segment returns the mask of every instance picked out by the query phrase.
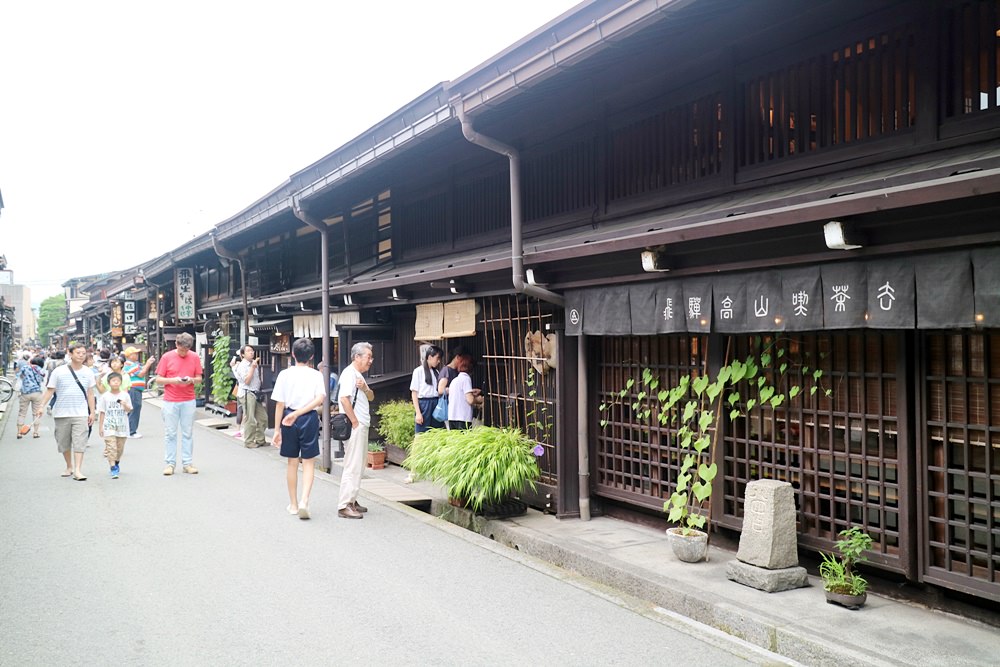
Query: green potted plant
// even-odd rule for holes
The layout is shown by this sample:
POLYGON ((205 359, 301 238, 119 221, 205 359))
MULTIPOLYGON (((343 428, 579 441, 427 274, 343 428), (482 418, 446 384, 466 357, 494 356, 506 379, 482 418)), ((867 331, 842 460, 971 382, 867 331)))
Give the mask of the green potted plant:
POLYGON ((211 398, 215 404, 226 407, 229 412, 235 412, 235 401, 231 395, 234 377, 229 364, 230 358, 230 349, 231 339, 229 335, 220 334, 215 337, 212 357, 211 398))
POLYGON ((850 609, 858 609, 866 603, 868 582, 858 574, 855 568, 856 563, 868 559, 864 552, 871 548, 872 538, 855 525, 838 533, 840 538, 835 545, 840 556, 830 553, 821 554, 823 559, 819 569, 828 603, 841 605, 850 609))
MULTIPOLYGON (((534 489, 534 482, 539 479, 540 473, 536 458, 541 454, 541 448, 516 428, 503 428, 480 426, 467 430, 432 429, 415 437, 404 465, 418 477, 429 479, 446 487, 450 497, 477 513, 490 506, 500 505, 527 487, 534 489)), ((517 501, 522 513, 527 506, 517 501)))
POLYGON ((743 360, 735 360, 725 364, 712 376, 695 372, 684 376, 671 388, 662 387, 660 379, 649 369, 643 369, 640 379, 628 379, 625 387, 613 394, 613 399, 600 405, 602 428, 607 426, 609 411, 618 406, 631 410, 647 423, 657 422, 662 426, 673 425, 672 437, 681 457, 673 493, 662 505, 668 520, 678 525, 666 530, 672 549, 679 560, 698 563, 708 555, 708 535, 705 530, 710 516, 710 501, 718 471, 717 465, 712 459, 712 449, 719 436, 718 425, 725 410, 731 420, 746 416, 756 407, 773 409, 801 394, 807 377, 814 382, 808 393, 816 394, 823 371, 788 362, 780 340, 766 340, 758 335, 753 342, 753 352, 743 360), (792 380, 796 372, 801 381, 792 380))
POLYGON ((378 418, 377 432, 384 442, 388 461, 400 465, 406 457, 409 448, 414 438, 414 419, 415 415, 412 403, 404 400, 395 400, 381 403, 376 411, 378 418))
POLYGON ((381 443, 375 442, 370 442, 368 445, 367 456, 367 464, 372 470, 385 468, 386 454, 385 448, 381 443))

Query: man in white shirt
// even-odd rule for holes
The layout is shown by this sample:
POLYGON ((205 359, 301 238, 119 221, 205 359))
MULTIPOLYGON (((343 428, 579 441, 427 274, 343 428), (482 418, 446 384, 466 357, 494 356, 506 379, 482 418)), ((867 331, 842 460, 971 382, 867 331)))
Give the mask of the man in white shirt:
POLYGON ((368 371, 373 362, 373 348, 368 342, 358 342, 351 349, 352 363, 343 369, 339 377, 339 389, 338 398, 341 412, 347 416, 352 425, 352 433, 345 445, 345 451, 338 509, 338 516, 342 518, 361 519, 368 509, 358 504, 357 498, 367 453, 370 418, 370 402, 374 397, 374 393, 370 388, 362 374, 368 371))
POLYGON ((287 508, 288 514, 296 514, 303 520, 310 518, 308 506, 314 478, 315 459, 319 454, 319 418, 315 410, 328 398, 322 374, 310 366, 314 353, 314 347, 310 339, 300 338, 292 344, 292 354, 297 364, 280 372, 276 379, 272 397, 276 403, 275 423, 278 427, 272 440, 273 445, 280 448, 280 454, 287 459, 286 479, 290 503, 287 508), (297 500, 298 467, 301 460, 303 471, 302 497, 297 500))
POLYGON ((93 373, 83 365, 88 352, 83 344, 75 344, 69 349, 70 363, 55 367, 49 375, 40 406, 35 413, 36 419, 44 416, 44 407, 55 392, 56 398, 52 411, 55 424, 54 428, 58 449, 65 459, 66 467, 61 476, 81 481, 88 479, 82 474, 82 461, 96 412, 94 387, 96 383, 93 373))

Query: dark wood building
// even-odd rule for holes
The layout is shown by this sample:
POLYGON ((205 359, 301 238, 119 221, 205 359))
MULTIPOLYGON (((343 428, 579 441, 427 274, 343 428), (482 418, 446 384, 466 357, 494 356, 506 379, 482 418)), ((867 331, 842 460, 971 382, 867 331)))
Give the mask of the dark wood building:
POLYGON ((608 428, 598 428, 597 406, 627 375, 648 367, 675 377, 696 367, 712 369, 760 335, 783 337, 821 362, 832 396, 800 401, 723 428, 713 520, 720 528, 740 529, 744 485, 759 476, 786 479, 796 488, 801 545, 826 550, 841 528, 859 524, 875 537, 874 563, 907 579, 1000 601, 1000 3, 995 0, 833 2, 694 0, 647 4, 595 0, 581 5, 457 80, 437 86, 213 230, 217 254, 233 258, 228 266, 206 261, 199 275, 199 308, 211 316, 238 312, 245 292, 257 324, 315 337, 322 290, 321 252, 326 252, 340 362, 351 341, 373 339, 381 397, 403 392, 421 338, 464 344, 480 359, 473 379, 486 393, 485 421, 520 426, 545 446, 543 483, 533 504, 570 518, 585 506, 657 513, 672 490, 679 460, 669 432, 620 413, 608 428))

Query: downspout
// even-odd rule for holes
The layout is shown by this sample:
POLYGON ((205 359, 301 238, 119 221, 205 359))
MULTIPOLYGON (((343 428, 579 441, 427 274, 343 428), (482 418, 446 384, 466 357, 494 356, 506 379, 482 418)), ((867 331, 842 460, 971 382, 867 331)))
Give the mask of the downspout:
MULTIPOLYGON (((321 326, 322 348, 322 360, 321 364, 324 386, 328 391, 330 384, 330 316, 328 252, 328 230, 325 224, 308 213, 306 209, 302 207, 300 200, 293 195, 291 199, 291 208, 296 218, 307 225, 319 231, 321 247, 320 255, 321 261, 321 301, 322 321, 321 326)), ((329 429, 330 419, 330 400, 325 400, 322 405, 322 423, 323 441, 321 453, 321 467, 328 472, 332 469, 331 434, 329 429)))
MULTIPOLYGON (((529 283, 525 279, 523 252, 521 185, 521 162, 519 153, 516 149, 497 140, 479 133, 474 129, 471 121, 465 114, 460 96, 456 96, 449 101, 461 124, 463 135, 471 143, 507 157, 509 161, 510 185, 512 280, 515 293, 528 295, 561 307, 566 305, 562 295, 529 283)), ((589 466, 589 453, 587 433, 586 408, 588 402, 587 385, 586 344, 582 341, 578 356, 578 423, 577 438, 580 517, 585 521, 590 519, 589 466)))
POLYGON ((249 338, 248 327, 249 329, 249 317, 248 298, 246 286, 246 276, 243 263, 239 256, 225 249, 216 237, 214 228, 210 233, 212 240, 214 250, 218 256, 237 263, 240 271, 242 300, 243 308, 243 322, 241 340, 241 346, 247 345, 249 338))

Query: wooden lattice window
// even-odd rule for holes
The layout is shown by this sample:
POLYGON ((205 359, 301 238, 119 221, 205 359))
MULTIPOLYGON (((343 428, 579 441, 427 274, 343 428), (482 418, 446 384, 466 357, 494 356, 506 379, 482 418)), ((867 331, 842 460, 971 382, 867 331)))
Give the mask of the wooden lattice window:
POLYGON ((926 334, 924 341, 926 375, 925 422, 927 507, 926 578, 965 590, 984 592, 1000 601, 1000 333, 955 333, 926 334))
POLYGON ((850 42, 826 53, 813 56, 787 66, 750 77, 741 85, 742 103, 740 121, 739 164, 743 167, 767 163, 790 156, 809 153, 844 144, 888 136, 913 126, 916 121, 916 50, 915 27, 908 25, 850 42))
POLYGON ((723 109, 721 92, 711 94, 610 131, 608 196, 614 200, 646 194, 670 187, 681 185, 720 173, 722 159, 722 145, 723 109))
POLYGON ((481 361, 485 402, 483 408, 484 423, 495 426, 510 426, 519 428, 544 448, 544 454, 537 459, 542 472, 541 482, 554 485, 558 482, 555 451, 557 410, 556 391, 557 336, 554 325, 561 320, 561 311, 536 299, 527 299, 510 296, 483 298, 479 317, 483 332, 481 361))
POLYGON ((456 239, 463 239, 510 229, 510 188, 509 173, 506 168, 502 171, 485 176, 468 183, 458 185, 455 189, 455 203, 454 214, 455 226, 454 235, 456 239))
MULTIPOLYGON (((738 530, 742 525, 746 483, 764 477, 790 482, 795 490, 801 543, 827 549, 839 531, 853 525, 863 527, 874 539, 873 551, 885 555, 881 562, 896 565, 903 547, 900 537, 900 474, 896 369, 898 361, 898 338, 894 333, 866 332, 783 335, 778 344, 788 351, 782 362, 774 355, 768 375, 773 382, 775 367, 784 362, 794 367, 777 386, 787 393, 788 378, 794 378, 799 369, 809 368, 804 379, 798 375, 804 389, 799 396, 777 409, 758 407, 733 422, 724 420, 723 515, 719 522, 738 530), (813 395, 813 370, 823 371, 813 395)), ((734 338, 734 359, 744 359, 755 339, 749 337, 734 338)), ((744 386, 740 393, 752 395, 744 386)))
POLYGON ((675 445, 676 426, 670 423, 662 427, 656 416, 644 419, 628 407, 641 387, 635 386, 631 396, 624 401, 616 400, 617 392, 626 387, 628 379, 641 377, 643 369, 649 369, 661 380, 661 386, 675 386, 682 376, 704 371, 708 337, 684 334, 650 337, 602 337, 597 393, 600 403, 616 405, 594 417, 596 424, 605 419, 606 425, 596 427, 595 483, 598 494, 659 510, 672 493, 682 458, 681 450, 675 445))
POLYGON ((409 202, 403 206, 397 231, 400 241, 399 246, 402 252, 433 246, 438 246, 446 239, 447 207, 447 195, 443 192, 415 201, 409 202))
POLYGON ((544 155, 525 160, 523 168, 524 216, 526 222, 593 207, 596 201, 596 192, 594 176, 594 141, 581 141, 544 155))
POLYGON ((959 3, 948 12, 947 22, 946 63, 942 78, 944 87, 943 102, 945 119, 998 111, 1000 107, 1000 0, 975 0, 959 3))

